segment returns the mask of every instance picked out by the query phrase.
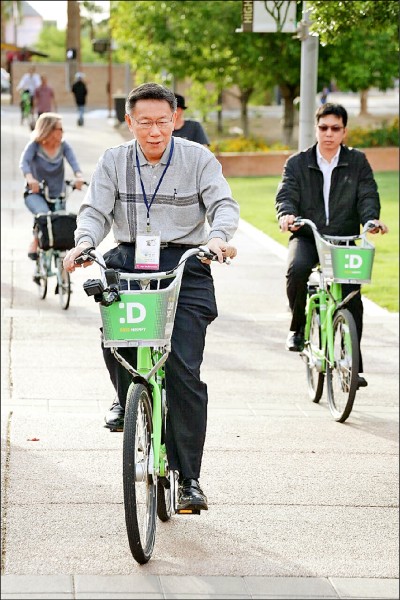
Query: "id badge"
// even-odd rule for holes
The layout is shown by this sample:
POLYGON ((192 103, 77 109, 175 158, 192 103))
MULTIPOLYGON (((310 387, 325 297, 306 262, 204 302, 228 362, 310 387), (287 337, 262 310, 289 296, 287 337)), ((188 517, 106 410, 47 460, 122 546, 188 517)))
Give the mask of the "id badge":
POLYGON ((161 240, 160 235, 148 234, 141 234, 136 236, 135 253, 135 269, 152 270, 159 270, 160 254, 160 246, 161 240))

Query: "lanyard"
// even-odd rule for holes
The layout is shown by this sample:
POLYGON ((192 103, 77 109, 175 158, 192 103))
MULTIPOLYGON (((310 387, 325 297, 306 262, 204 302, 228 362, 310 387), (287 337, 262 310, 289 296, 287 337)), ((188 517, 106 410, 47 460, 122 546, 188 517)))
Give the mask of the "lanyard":
POLYGON ((149 204, 147 197, 144 187, 143 181, 142 179, 137 148, 137 141, 136 144, 136 162, 143 194, 143 198, 147 209, 147 231, 150 231, 150 216, 149 218, 150 209, 154 200, 159 189, 165 174, 170 164, 174 148, 174 140, 171 136, 171 146, 167 163, 163 171, 159 181, 152 197, 149 204))

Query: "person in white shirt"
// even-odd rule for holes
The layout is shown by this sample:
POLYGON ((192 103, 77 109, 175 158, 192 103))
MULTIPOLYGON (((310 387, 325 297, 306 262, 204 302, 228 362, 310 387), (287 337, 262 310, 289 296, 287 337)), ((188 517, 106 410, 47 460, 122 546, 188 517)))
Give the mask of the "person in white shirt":
POLYGON ((41 77, 36 72, 36 67, 33 65, 31 65, 28 70, 22 77, 16 88, 16 90, 21 92, 21 94, 26 91, 30 94, 31 107, 31 111, 33 111, 33 102, 35 91, 41 84, 41 77))

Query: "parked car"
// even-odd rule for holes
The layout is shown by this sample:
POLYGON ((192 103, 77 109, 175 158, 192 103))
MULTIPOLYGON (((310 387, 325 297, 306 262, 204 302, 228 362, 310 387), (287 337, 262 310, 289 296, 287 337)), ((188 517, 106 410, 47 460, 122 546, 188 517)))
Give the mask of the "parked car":
POLYGON ((3 68, 1 68, 1 93, 9 93, 11 88, 10 81, 10 74, 3 68))

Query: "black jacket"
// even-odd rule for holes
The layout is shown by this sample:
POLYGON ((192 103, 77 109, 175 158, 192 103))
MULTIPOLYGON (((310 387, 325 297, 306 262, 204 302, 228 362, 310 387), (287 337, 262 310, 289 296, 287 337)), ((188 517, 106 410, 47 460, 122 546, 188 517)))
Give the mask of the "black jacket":
POLYGON ((79 106, 83 106, 86 102, 87 88, 84 82, 80 80, 78 80, 73 84, 72 89, 72 93, 74 94, 76 103, 79 106))
MULTIPOLYGON (((332 173, 329 201, 329 225, 326 221, 323 192, 323 175, 317 163, 316 144, 306 150, 290 157, 286 162, 283 172, 282 180, 279 186, 275 202, 278 219, 284 215, 291 214, 312 220, 322 234, 339 235, 357 235, 360 231, 360 224, 364 225, 368 219, 378 219, 380 215, 380 200, 372 170, 364 153, 358 150, 342 145, 340 151, 338 163, 332 173)), ((295 236, 302 235, 313 236, 309 227, 304 227, 295 232, 295 236)))

